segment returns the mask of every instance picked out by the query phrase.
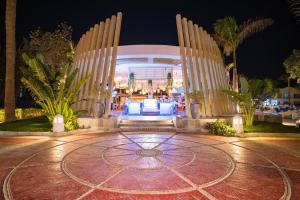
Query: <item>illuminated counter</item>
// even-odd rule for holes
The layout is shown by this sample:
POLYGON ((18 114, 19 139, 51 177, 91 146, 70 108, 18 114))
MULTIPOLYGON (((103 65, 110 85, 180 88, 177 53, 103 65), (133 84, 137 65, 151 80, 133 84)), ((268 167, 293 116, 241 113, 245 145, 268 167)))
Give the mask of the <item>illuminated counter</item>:
POLYGON ((160 112, 160 115, 171 115, 173 112, 173 103, 167 103, 161 102, 160 105, 160 110, 159 108, 160 112))
POLYGON ((127 104, 128 108, 128 114, 141 114, 141 103, 139 102, 131 102, 127 104))
POLYGON ((135 101, 128 102, 126 103, 126 107, 125 114, 134 115, 142 115, 140 114, 147 115, 172 115, 174 110, 175 102, 159 102, 155 99, 144 99, 143 102, 135 101))
POLYGON ((158 107, 158 103, 156 99, 144 99, 143 104, 143 113, 159 113, 158 107))

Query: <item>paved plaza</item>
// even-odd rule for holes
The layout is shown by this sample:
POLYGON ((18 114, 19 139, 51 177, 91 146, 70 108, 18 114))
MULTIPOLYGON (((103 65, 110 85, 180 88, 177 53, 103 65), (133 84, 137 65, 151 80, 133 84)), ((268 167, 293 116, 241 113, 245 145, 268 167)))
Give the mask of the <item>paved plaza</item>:
POLYGON ((122 132, 120 133, 98 134, 57 137, 12 137, 0 138, 0 180, 3 187, 0 193, 0 199, 84 199, 141 200, 178 199, 182 200, 203 199, 243 199, 248 200, 255 199, 300 199, 300 138, 234 138, 171 132, 122 132))

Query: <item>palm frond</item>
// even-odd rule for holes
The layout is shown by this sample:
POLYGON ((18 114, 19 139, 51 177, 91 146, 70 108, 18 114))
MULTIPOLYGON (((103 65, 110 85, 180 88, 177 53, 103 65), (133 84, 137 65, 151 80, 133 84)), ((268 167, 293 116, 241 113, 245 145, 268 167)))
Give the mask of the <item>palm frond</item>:
POLYGON ((231 64, 227 64, 225 67, 225 69, 228 73, 234 66, 234 63, 229 63, 231 64))
POLYGON ((226 44, 226 40, 219 35, 217 34, 212 34, 213 39, 215 40, 218 45, 218 46, 223 47, 224 45, 225 42, 226 44))
POLYGON ((91 76, 91 74, 87 75, 89 76, 83 78, 79 81, 75 87, 75 88, 68 96, 67 100, 71 106, 72 105, 76 102, 74 102, 74 98, 78 95, 82 87, 83 86, 84 86, 91 76))
POLYGON ((249 85, 248 81, 245 77, 241 75, 239 78, 240 84, 240 89, 241 93, 249 93, 249 85))
POLYGON ((215 33, 219 35, 222 39, 223 38, 229 42, 233 44, 235 43, 236 38, 238 30, 238 26, 236 21, 234 17, 225 17, 224 19, 220 19, 215 22, 214 25, 214 29, 215 33))
POLYGON ((71 130, 75 129, 79 126, 76 121, 76 117, 77 113, 72 110, 71 106, 74 102, 74 98, 79 94, 81 88, 87 81, 91 76, 91 74, 80 80, 78 84, 75 86, 75 90, 71 91, 71 87, 78 71, 78 69, 74 69, 68 64, 61 68, 60 68, 59 72, 54 74, 51 78, 51 74, 47 65, 44 63, 45 61, 42 56, 35 56, 37 57, 32 59, 25 55, 24 53, 23 58, 28 67, 21 67, 22 75, 23 73, 22 81, 26 88, 30 90, 35 101, 46 111, 46 116, 52 124, 55 115, 59 114, 63 115, 64 119, 64 125, 66 130, 71 130))
POLYGON ((68 73, 65 85, 65 91, 67 95, 68 97, 68 95, 71 90, 72 85, 78 72, 78 69, 77 68, 73 70, 70 70, 73 68, 69 67, 70 69, 68 73))
POLYGON ((27 88, 31 91, 31 95, 32 95, 34 99, 37 99, 41 101, 45 100, 47 98, 47 94, 43 92, 43 90, 41 88, 40 89, 38 84, 33 81, 35 80, 29 79, 25 79, 27 78, 23 77, 22 76, 21 81, 25 86, 27 88))
POLYGON ((295 16, 297 21, 300 22, 300 0, 289 0, 290 6, 291 11, 294 16, 295 16))
POLYGON ((241 43, 248 37, 254 34, 255 33, 259 32, 265 29, 274 23, 273 19, 269 18, 265 18, 267 19, 263 19, 249 20, 245 22, 241 25, 239 26, 239 30, 238 37, 239 43, 241 43))
POLYGON ((238 44, 237 36, 238 30, 238 26, 234 17, 225 17, 227 18, 217 20, 214 24, 213 27, 214 25, 215 38, 219 45, 219 46, 223 47, 223 52, 228 56, 231 54, 234 49, 236 49, 236 48, 238 44))

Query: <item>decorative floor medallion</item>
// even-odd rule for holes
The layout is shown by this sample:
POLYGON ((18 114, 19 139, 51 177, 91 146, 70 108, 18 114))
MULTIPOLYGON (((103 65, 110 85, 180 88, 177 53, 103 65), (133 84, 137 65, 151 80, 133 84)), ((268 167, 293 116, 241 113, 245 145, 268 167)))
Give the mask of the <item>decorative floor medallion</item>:
MULTIPOLYGON (((99 135, 70 136, 57 139, 39 146, 16 152, 15 158, 35 149, 40 149, 28 155, 21 162, 11 169, 7 175, 3 172, 4 177, 3 192, 6 199, 42 199, 46 197, 50 199, 140 199, 144 200, 153 199, 275 199, 288 199, 292 194, 290 181, 300 176, 294 172, 292 178, 288 178, 287 173, 274 162, 264 155, 270 150, 262 149, 251 141, 245 142, 235 138, 216 137, 169 133, 143 133, 130 132, 121 134, 99 135), (261 186, 265 190, 260 190, 261 186)), ((300 160, 288 158, 292 161, 288 163, 290 169, 295 169, 300 165, 300 160)), ((278 154, 273 159, 286 159, 287 155, 278 154)), ((1 165, 3 169, 8 162, 4 154, 1 165)))

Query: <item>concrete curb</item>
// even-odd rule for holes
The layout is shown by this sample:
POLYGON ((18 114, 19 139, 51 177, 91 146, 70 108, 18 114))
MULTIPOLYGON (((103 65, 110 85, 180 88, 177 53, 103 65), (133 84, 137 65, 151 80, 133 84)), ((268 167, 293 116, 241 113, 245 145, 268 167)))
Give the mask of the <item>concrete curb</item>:
POLYGON ((244 138, 257 137, 287 137, 296 138, 300 138, 300 133, 271 133, 257 132, 254 132, 250 133, 246 133, 235 135, 238 137, 244 138))
MULTIPOLYGON (((110 128, 102 128, 100 129, 80 129, 72 131, 66 132, 55 133, 53 132, 33 132, 11 131, 0 131, 0 137, 11 136, 41 136, 56 137, 73 135, 86 134, 95 134, 108 133, 119 132, 123 130, 119 128, 108 129, 110 128)), ((246 138, 257 137, 283 137, 296 138, 300 138, 300 133, 270 133, 256 132, 252 132, 254 133, 248 133, 238 134, 234 137, 246 138)), ((175 128, 171 130, 153 130, 145 128, 144 132, 145 131, 148 132, 146 131, 154 132, 152 131, 163 132, 167 132, 188 133, 195 133, 203 135, 212 135, 207 132, 202 129, 189 129, 175 128)), ((134 131, 133 129, 132 131, 128 131, 130 132, 134 131)))
POLYGON ((72 131, 66 132, 54 133, 56 132, 31 132, 13 131, 0 131, 0 137, 5 136, 43 136, 56 137, 73 135, 84 134, 93 134, 104 133, 117 132, 121 130, 119 129, 108 129, 104 128, 106 129, 80 129, 72 131))

